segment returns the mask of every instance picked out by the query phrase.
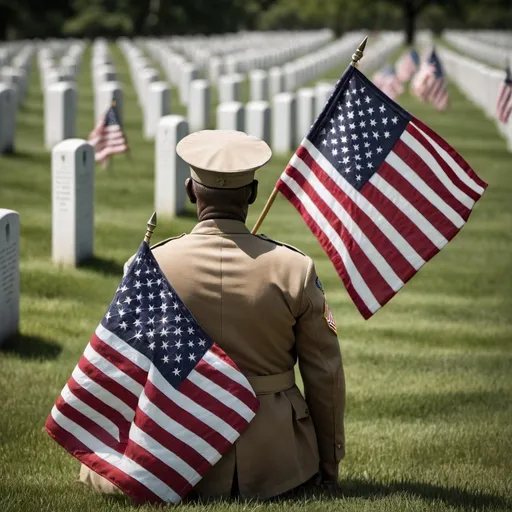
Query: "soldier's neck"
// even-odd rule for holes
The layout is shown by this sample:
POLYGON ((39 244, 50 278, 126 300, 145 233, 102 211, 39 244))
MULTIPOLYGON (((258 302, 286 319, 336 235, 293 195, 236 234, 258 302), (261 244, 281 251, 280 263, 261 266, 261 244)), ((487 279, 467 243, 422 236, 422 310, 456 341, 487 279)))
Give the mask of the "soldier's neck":
POLYGON ((216 210, 207 207, 198 212, 198 221, 201 222, 207 220, 223 219, 236 220, 245 223, 246 219, 246 215, 242 212, 238 211, 237 212, 228 210, 222 211, 216 210))

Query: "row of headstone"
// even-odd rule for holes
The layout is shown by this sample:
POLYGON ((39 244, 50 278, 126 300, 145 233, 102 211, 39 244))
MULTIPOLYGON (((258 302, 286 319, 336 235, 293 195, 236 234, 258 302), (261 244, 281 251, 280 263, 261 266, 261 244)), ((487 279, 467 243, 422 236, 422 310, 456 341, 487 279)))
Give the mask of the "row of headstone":
POLYGON ((444 64, 444 67, 448 75, 471 101, 483 109, 487 116, 496 121, 500 130, 508 141, 508 148, 512 152, 512 122, 505 125, 497 120, 497 101, 499 96, 500 90, 505 78, 505 72, 488 66, 471 58, 463 56, 445 48, 441 47, 437 50, 444 64))
POLYGON ((464 31, 463 33, 468 36, 472 38, 486 43, 491 45, 498 46, 510 49, 512 48, 512 31, 508 30, 473 30, 469 31, 464 31))

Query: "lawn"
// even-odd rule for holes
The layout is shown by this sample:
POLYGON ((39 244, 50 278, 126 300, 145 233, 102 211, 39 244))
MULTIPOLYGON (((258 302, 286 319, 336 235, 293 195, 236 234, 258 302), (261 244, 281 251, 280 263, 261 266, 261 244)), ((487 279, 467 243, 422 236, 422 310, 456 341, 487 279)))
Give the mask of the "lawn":
MULTIPOLYGON (((463 231, 385 307, 368 321, 362 320, 325 255, 294 209, 279 196, 261 231, 296 246, 313 257, 337 321, 347 380, 347 456, 339 468, 343 494, 338 499, 311 496, 285 502, 259 503, 185 504, 182 508, 192 511, 261 510, 424 511, 512 510, 512 191, 511 156, 493 124, 452 86, 450 111, 443 115, 405 95, 401 104, 440 133, 464 155, 489 186, 463 231)), ((18 210, 21 216, 21 335, 5 344, 0 354, 0 387, 3 397, 0 419, 0 511, 67 512, 149 510, 132 506, 129 501, 108 499, 95 494, 76 483, 79 464, 43 432, 45 419, 110 301, 120 279, 123 262, 138 248, 153 206, 153 144, 142 139, 141 114, 122 53, 113 48, 113 55, 125 92, 125 122, 132 157, 118 156, 110 170, 96 170, 95 201, 95 256, 77 269, 57 269, 51 262, 51 155, 43 148, 43 107, 36 65, 32 73, 29 96, 17 119, 17 155, 0 157, 0 207, 18 210)), ((94 125, 89 55, 87 51, 79 78, 78 136, 85 138, 94 125)), ((260 195, 247 223, 252 226, 288 157, 277 157, 259 173, 260 195)), ((191 230, 194 224, 193 210, 171 222, 160 221, 153 241, 191 230)))

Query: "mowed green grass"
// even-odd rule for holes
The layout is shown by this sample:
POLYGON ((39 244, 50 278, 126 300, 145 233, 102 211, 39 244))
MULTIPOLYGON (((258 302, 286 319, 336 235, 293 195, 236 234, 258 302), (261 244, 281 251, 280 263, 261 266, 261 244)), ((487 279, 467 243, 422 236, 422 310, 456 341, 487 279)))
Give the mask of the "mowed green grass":
MULTIPOLYGON (((326 256, 295 210, 279 196, 261 231, 300 248, 313 257, 337 321, 347 380, 346 436, 348 453, 340 466, 341 498, 310 495, 290 501, 182 505, 189 511, 256 510, 431 511, 512 510, 512 492, 512 203, 511 157, 493 124, 451 87, 451 108, 443 115, 405 95, 399 102, 434 128, 465 156, 489 187, 463 231, 384 308, 368 321, 362 320, 326 256)), ((111 169, 96 171, 95 202, 95 257, 77 269, 58 269, 51 264, 51 155, 43 148, 43 108, 37 69, 32 72, 29 99, 18 115, 16 156, 0 157, 0 207, 15 209, 21 213, 21 336, 5 344, 0 354, 0 511, 64 512, 150 510, 132 506, 128 500, 103 498, 76 483, 79 464, 43 432, 45 419, 110 301, 121 276, 123 262, 137 250, 153 207, 153 144, 142 139, 141 115, 125 62, 117 48, 112 52, 125 89, 125 125, 131 148, 131 158, 117 157, 111 169)), ((85 138, 93 125, 93 102, 88 51, 79 78, 78 136, 85 138)), ((251 227, 288 159, 276 156, 258 175, 261 196, 251 210, 248 223, 251 227)), ((160 221, 153 241, 191 230, 194 224, 193 209, 175 221, 160 221)))

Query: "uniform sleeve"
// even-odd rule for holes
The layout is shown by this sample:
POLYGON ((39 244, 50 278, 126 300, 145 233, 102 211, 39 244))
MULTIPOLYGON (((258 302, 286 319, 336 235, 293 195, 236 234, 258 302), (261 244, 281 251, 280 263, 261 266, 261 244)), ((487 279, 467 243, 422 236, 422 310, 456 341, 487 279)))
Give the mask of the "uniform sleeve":
POLYGON ((321 284, 318 278, 312 261, 310 260, 301 301, 301 308, 296 327, 296 344, 300 370, 304 384, 305 396, 315 428, 321 462, 326 463, 337 463, 344 457, 345 451, 344 420, 345 396, 345 381, 341 353, 334 321, 329 310, 321 284))

